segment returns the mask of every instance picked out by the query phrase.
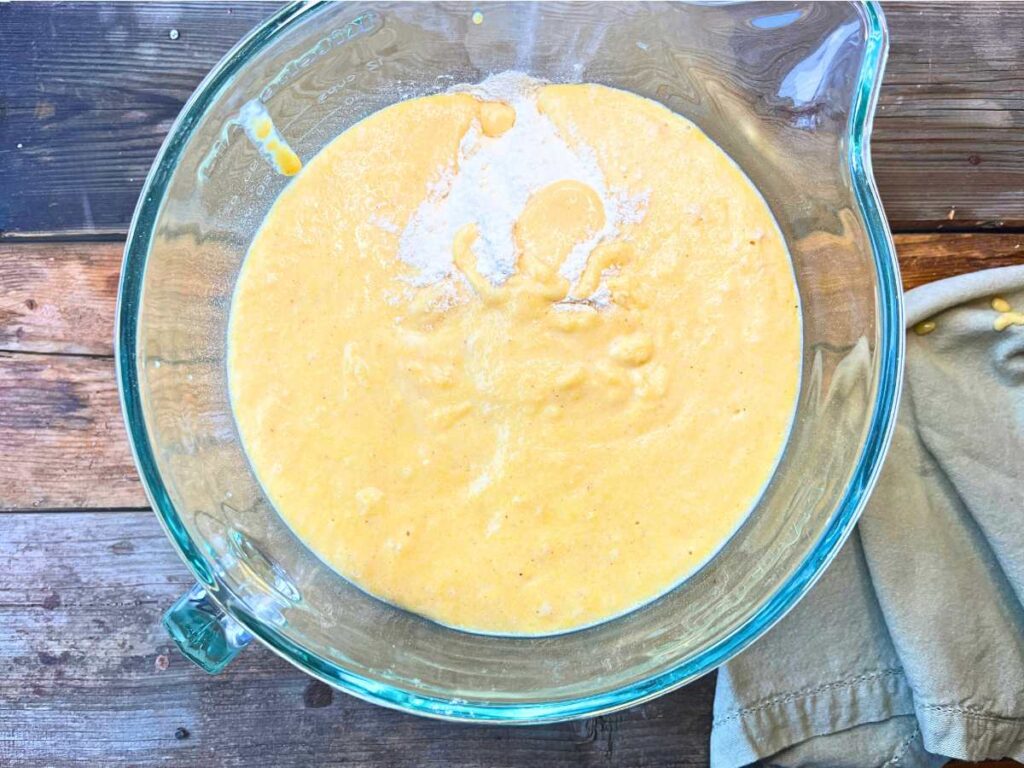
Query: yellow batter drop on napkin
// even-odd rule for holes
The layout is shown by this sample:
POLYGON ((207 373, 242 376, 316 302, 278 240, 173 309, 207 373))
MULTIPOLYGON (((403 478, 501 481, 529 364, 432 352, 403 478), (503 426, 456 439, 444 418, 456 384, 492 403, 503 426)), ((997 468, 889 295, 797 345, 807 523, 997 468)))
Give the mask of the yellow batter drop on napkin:
POLYGON ((627 611, 670 589, 720 548, 756 501, 781 454, 795 407, 801 350, 798 302, 789 256, 770 212, 752 185, 724 153, 691 123, 652 101, 599 85, 542 85, 499 78, 500 87, 411 99, 382 110, 345 131, 313 159, 281 194, 251 247, 237 286, 230 327, 229 373, 234 412, 247 453, 271 501, 300 538, 326 562, 372 594, 448 625, 494 633, 548 633, 582 627, 627 611))

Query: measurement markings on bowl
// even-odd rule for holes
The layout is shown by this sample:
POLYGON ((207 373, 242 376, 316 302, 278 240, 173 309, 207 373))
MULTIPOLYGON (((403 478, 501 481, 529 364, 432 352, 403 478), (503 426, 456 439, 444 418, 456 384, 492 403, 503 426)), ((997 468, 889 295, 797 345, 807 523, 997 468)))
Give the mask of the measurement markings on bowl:
MULTIPOLYGON (((237 116, 226 121, 218 138, 212 145, 197 170, 198 182, 203 183, 215 174, 217 162, 230 144, 232 126, 238 126, 244 128, 249 138, 253 138, 246 124, 247 115, 246 110, 253 110, 253 104, 265 111, 268 103, 283 88, 291 84, 310 69, 316 61, 329 52, 355 39, 375 33, 383 27, 383 17, 378 13, 369 10, 336 28, 301 55, 285 64, 278 74, 263 87, 258 97, 247 102, 237 116)), ((379 68, 383 61, 376 58, 363 65, 369 70, 379 68)), ((285 172, 284 167, 294 167, 294 161, 288 161, 284 165, 273 163, 283 175, 294 175, 285 172)), ((280 146, 292 151, 290 147, 279 136, 280 146)), ((356 79, 356 73, 345 77, 346 83, 356 79)), ((250 166, 250 172, 255 170, 258 166, 250 166)), ((277 149, 270 149, 271 154, 276 154, 277 149)), ((250 173, 245 182, 252 178, 250 173)))
POLYGON ((267 84, 260 93, 260 100, 265 103, 269 101, 281 87, 289 85, 303 72, 311 67, 319 58, 338 46, 346 44, 355 39, 377 32, 383 25, 383 17, 376 12, 368 11, 333 30, 305 53, 284 66, 278 75, 267 84))
POLYGON ((285 176, 294 176, 302 167, 302 161, 277 129, 265 107, 259 101, 253 100, 245 105, 239 115, 239 121, 249 139, 278 172, 285 176))

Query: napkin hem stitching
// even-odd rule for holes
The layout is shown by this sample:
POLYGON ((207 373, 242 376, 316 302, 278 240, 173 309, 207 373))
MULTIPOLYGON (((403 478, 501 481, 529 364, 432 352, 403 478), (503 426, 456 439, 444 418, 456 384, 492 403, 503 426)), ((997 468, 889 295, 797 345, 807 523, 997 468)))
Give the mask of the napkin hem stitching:
POLYGON ((999 722, 1016 723, 1024 722, 1024 716, 1010 716, 1000 715, 983 711, 965 709, 948 705, 920 705, 921 709, 938 712, 946 712, 958 714, 963 716, 980 720, 999 722))
POLYGON ((883 764, 882 768, 895 768, 899 766, 900 762, 906 754, 914 740, 918 738, 921 734, 920 728, 916 725, 911 735, 898 746, 891 757, 883 764))
POLYGON ((805 690, 774 697, 762 702, 739 710, 724 717, 713 721, 712 728, 731 721, 778 704, 787 703, 811 696, 826 691, 838 688, 848 687, 859 683, 902 674, 902 668, 891 668, 885 670, 837 680, 805 690))

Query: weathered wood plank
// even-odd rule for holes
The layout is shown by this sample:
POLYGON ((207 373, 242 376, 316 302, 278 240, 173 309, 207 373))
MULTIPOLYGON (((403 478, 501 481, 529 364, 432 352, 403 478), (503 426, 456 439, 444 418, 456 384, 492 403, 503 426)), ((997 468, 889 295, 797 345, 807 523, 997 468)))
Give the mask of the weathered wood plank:
MULTIPOLYGON (((0 243, 0 351, 108 355, 112 354, 114 310, 123 243, 0 243)), ((986 268, 1024 263, 1024 234, 908 234, 895 236, 905 289, 934 280, 986 268)))
POLYGON ((161 614, 192 582, 151 512, 0 515, 0 654, 0 764, 30 768, 53 766, 191 765, 296 767, 313 765, 446 767, 561 766, 706 766, 713 682, 711 678, 627 712, 586 722, 525 728, 453 725, 421 719, 379 708, 327 689, 257 645, 246 650, 222 675, 210 678, 173 650, 159 622, 161 614))
POLYGON ((1024 226, 1024 3, 1012 2, 896 2, 883 4, 891 35, 890 54, 875 121, 872 149, 875 171, 886 212, 894 229, 911 228, 965 229, 981 225, 995 228, 1024 226))
MULTIPOLYGON (((0 391, 0 442, 6 459, 0 462, 0 510, 142 507, 147 501, 138 483, 124 433, 111 360, 63 355, 86 352, 108 356, 112 350, 112 324, 121 246, 116 243, 70 244, 66 243, 0 245, 0 350, 0 391)), ((990 267, 1024 263, 1024 235, 997 234, 897 235, 904 285, 909 288, 939 278, 990 267)))
POLYGON ((60 244, 14 246, 0 244, 0 350, 50 353, 108 355, 112 353, 114 316, 123 247, 122 243, 64 243, 60 244))
POLYGON ((909 289, 944 278, 990 268, 1024 264, 1024 234, 977 234, 964 233, 939 235, 927 234, 910 234, 896 235, 895 239, 904 288, 909 289))
MULTIPOLYGON (((458 726, 420 719, 371 706, 318 684, 256 644, 216 678, 201 672, 177 652, 160 627, 160 615, 192 582, 151 512, 0 514, 0 652, 0 765, 34 768, 69 766, 217 765, 221 767, 267 765, 282 768, 316 765, 499 768, 506 766, 706 766, 713 682, 710 677, 645 705, 608 717, 577 723, 524 728, 458 726)), ((986 763, 989 768, 1008 768, 1015 763, 986 763)))
POLYGON ((112 359, 0 353, 0 444, 3 453, 0 462, 0 510, 67 509, 106 507, 146 507, 148 503, 137 477, 123 425, 112 359))
MULTIPOLYGON (((6 55, 0 71, 0 235, 125 232, 143 179, 168 128, 193 88, 227 49, 278 5, 270 3, 95 3, 54 6, 41 3, 0 4, 0 47, 6 55)), ((942 2, 885 4, 892 40, 891 53, 875 126, 873 146, 876 173, 888 215, 897 228, 1024 227, 1024 21, 1024 4, 1010 1, 985 3, 942 2)))
POLYGON ((124 233, 149 166, 175 117, 194 88, 221 56, 281 3, 60 3, 31 2, 0 5, 0 48, 5 54, 0 76, 0 228, 9 232, 36 230, 124 233))

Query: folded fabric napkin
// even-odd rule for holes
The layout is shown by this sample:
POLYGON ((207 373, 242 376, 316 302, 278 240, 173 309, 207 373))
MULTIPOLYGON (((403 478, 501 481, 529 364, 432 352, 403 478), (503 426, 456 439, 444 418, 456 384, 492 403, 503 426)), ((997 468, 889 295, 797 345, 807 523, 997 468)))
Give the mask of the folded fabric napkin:
POLYGON ((854 534, 806 598, 761 640, 719 671, 711 745, 711 768, 734 768, 747 765, 849 767, 943 765, 948 758, 975 760, 1004 757, 1024 760, 1024 266, 984 271, 924 286, 907 293, 907 357, 901 406, 893 442, 877 486, 854 534))

